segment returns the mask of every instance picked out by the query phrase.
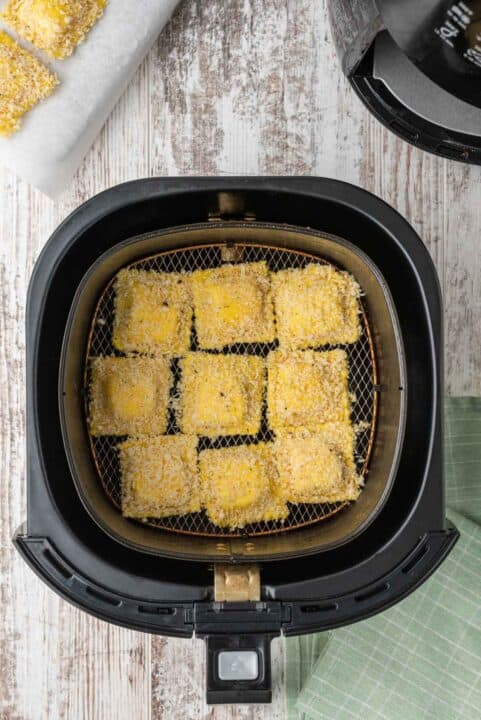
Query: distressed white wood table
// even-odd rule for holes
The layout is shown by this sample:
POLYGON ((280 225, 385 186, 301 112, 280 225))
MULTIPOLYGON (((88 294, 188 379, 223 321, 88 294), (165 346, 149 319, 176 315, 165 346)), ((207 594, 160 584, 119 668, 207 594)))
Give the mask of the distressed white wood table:
POLYGON ((43 244, 63 217, 89 196, 119 182, 148 175, 219 174, 298 174, 327 175, 356 183, 382 196, 408 218, 426 242, 438 267, 446 305, 446 390, 452 394, 481 394, 481 168, 472 168, 426 155, 397 140, 369 116, 340 74, 326 25, 326 0, 185 0, 138 72, 67 191, 54 203, 7 172, 0 172, 0 238, 1 248, 0 311, 1 571, 0 632, 0 719, 5 720, 113 720, 284 719, 282 694, 283 674, 282 644, 278 640, 274 654, 274 703, 266 708, 207 708, 204 702, 204 656, 202 642, 151 637, 110 626, 72 608, 47 589, 19 559, 9 540, 25 516, 24 310, 28 278, 43 244))

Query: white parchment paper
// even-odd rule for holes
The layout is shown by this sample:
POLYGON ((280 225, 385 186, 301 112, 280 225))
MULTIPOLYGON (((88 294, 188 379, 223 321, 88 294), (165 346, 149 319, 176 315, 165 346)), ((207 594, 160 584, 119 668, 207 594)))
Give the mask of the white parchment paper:
MULTIPOLYGON (((52 197, 60 193, 67 185, 138 66, 168 20, 180 0, 110 0, 103 15, 71 57, 62 61, 47 61, 47 65, 57 73, 60 83, 51 96, 40 103, 24 116, 21 129, 10 138, 0 138, 0 163, 10 168, 24 179, 52 197)), ((36 52, 41 60, 46 57, 36 52)), ((32 48, 22 41, 25 47, 32 48)))

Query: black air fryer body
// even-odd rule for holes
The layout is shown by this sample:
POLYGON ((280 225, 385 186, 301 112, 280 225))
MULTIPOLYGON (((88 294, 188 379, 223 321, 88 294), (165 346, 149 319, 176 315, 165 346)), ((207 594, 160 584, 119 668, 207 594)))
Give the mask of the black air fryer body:
POLYGON ((401 137, 425 150, 450 158, 477 164, 481 164, 481 0, 330 0, 328 5, 333 36, 343 70, 361 99, 380 121, 401 137))
POLYGON ((183 179, 146 179, 115 187, 91 199, 66 219, 49 240, 36 266, 29 289, 27 316, 27 433, 28 455, 27 483, 28 519, 15 536, 16 547, 38 575, 66 600, 107 621, 147 632, 188 637, 195 633, 208 639, 208 700, 213 702, 270 700, 269 641, 274 636, 315 632, 353 622, 385 609, 411 592, 433 572, 455 543, 458 532, 446 523, 443 472, 442 310, 437 277, 428 252, 415 232, 396 212, 374 196, 352 186, 327 179, 293 178, 183 179), (58 394, 61 350, 70 309, 81 280, 102 254, 129 238, 165 228, 199 223, 221 217, 224 222, 264 222, 319 230, 343 238, 359 248, 379 270, 391 294, 398 317, 404 355, 406 386, 398 389, 405 399, 405 430, 397 470, 389 497, 373 521, 359 536, 339 546, 303 557, 260 562, 261 600, 253 603, 214 603, 212 563, 161 556, 129 547, 102 530, 84 507, 73 481, 62 436, 58 394), (255 680, 220 680, 217 666, 218 653, 226 649, 256 651, 260 670, 255 680))

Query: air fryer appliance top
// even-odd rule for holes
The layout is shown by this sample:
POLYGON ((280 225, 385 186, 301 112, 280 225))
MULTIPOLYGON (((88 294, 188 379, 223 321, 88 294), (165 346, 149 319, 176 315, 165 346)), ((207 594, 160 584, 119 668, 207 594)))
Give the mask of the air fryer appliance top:
POLYGON ((456 97, 481 109, 481 2, 477 0, 412 0, 377 0, 377 4, 386 27, 396 43, 421 72, 442 88, 456 97))
POLYGON ((333 34, 344 72, 361 98, 369 108, 386 126, 405 139, 431 152, 463 161, 481 163, 481 2, 474 0, 455 2, 451 0, 431 0, 427 2, 386 0, 334 0, 329 6, 333 34))
MULTIPOLYGON (((208 697, 211 702, 269 700, 269 641, 274 635, 312 632, 349 623, 389 607, 417 587, 447 555, 458 534, 446 524, 443 483, 442 432, 441 301, 436 275, 428 252, 413 230, 397 213, 369 193, 333 180, 302 178, 178 178, 135 181, 106 191, 79 208, 55 231, 39 259, 30 284, 27 311, 27 522, 16 534, 15 545, 35 571, 61 595, 82 608, 110 622, 155 633, 208 638, 208 697), (73 479, 68 446, 63 443, 58 392, 72 392, 62 383, 67 363, 60 364, 63 341, 73 327, 71 311, 83 300, 91 302, 94 294, 81 294, 97 271, 111 276, 126 260, 122 253, 139 253, 131 239, 140 236, 159 247, 159 237, 178 243, 178 232, 191 242, 192 234, 237 232, 257 234, 252 218, 268 233, 282 233, 287 248, 291 232, 315 238, 331 235, 344 240, 378 272, 378 287, 391 301, 403 351, 401 383, 391 397, 402 397, 405 404, 403 434, 390 493, 370 524, 351 540, 307 555, 287 553, 266 561, 279 547, 264 547, 256 558, 257 542, 269 538, 215 540, 216 593, 211 563, 201 562, 211 550, 196 537, 188 560, 177 535, 170 532, 171 552, 155 552, 123 542, 94 519, 83 503, 73 479), (256 679, 221 680, 218 670, 219 655, 224 651, 256 653, 259 671, 256 679), (225 602, 225 575, 240 583, 242 602, 225 602), (257 560, 257 569, 236 562, 257 560)), ((379 389, 379 422, 376 443, 381 449, 396 437, 397 424, 389 397, 389 371, 379 389)), ((82 423, 71 422, 68 439, 80 458, 85 447, 82 423)), ((369 309, 379 360, 390 348, 382 342, 382 324, 369 309)), ((83 356, 82 342, 71 356, 72 363, 83 356)), ((324 523, 326 528, 345 512, 324 523)), ((69 340, 74 346, 81 334, 69 340)))

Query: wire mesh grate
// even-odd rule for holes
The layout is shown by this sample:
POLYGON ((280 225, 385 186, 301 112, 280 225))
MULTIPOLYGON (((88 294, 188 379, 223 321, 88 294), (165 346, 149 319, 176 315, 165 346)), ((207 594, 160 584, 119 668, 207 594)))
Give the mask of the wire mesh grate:
MULTIPOLYGON (((253 244, 230 244, 200 246, 166 251, 130 264, 128 268, 161 272, 190 272, 200 269, 216 268, 225 263, 254 262, 265 261, 272 272, 289 268, 302 268, 313 262, 328 264, 326 260, 300 251, 253 244)), ((359 341, 351 345, 322 345, 322 351, 342 346, 348 354, 350 371, 349 386, 353 398, 351 420, 357 428, 355 457, 358 472, 365 480, 374 436, 377 404, 377 371, 373 344, 366 311, 361 301, 361 320, 362 332, 359 341)), ((215 526, 204 511, 178 516, 133 520, 164 530, 187 534, 217 537, 249 537, 279 532, 297 528, 323 520, 340 511, 348 503, 322 503, 318 504, 289 504, 290 512, 286 520, 257 522, 235 531, 215 526)), ((86 416, 88 412, 89 362, 92 357, 113 355, 124 356, 112 345, 112 332, 114 316, 114 289, 113 279, 100 296, 93 318, 88 343, 84 377, 86 416)), ((117 508, 121 508, 121 476, 117 446, 125 439, 117 436, 89 437, 92 455, 105 493, 117 508)), ((265 402, 260 432, 254 436, 227 436, 213 439, 204 437, 199 438, 199 449, 229 447, 273 440, 274 434, 268 427, 265 402)), ((219 352, 226 353, 248 353, 264 357, 279 344, 275 343, 255 343, 232 345, 219 352)), ((169 411, 167 435, 180 433, 173 407, 169 411)), ((174 382, 171 394, 175 398, 180 378, 178 360, 172 359, 174 382)), ((191 350, 199 350, 193 329, 191 340, 191 350)))

